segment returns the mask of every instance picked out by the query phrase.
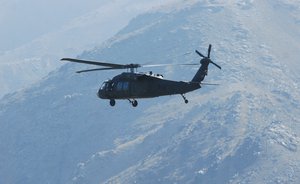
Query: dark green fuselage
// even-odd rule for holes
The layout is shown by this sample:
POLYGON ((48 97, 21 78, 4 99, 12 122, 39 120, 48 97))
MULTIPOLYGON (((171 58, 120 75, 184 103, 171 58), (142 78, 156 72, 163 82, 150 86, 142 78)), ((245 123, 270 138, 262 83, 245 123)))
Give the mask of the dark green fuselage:
POLYGON ((162 79, 162 76, 158 75, 143 74, 133 73, 123 73, 116 76, 111 80, 104 82, 102 87, 98 90, 98 97, 104 99, 132 99, 145 98, 149 98, 168 95, 183 94, 201 88, 200 83, 198 82, 189 82, 175 81, 162 79))

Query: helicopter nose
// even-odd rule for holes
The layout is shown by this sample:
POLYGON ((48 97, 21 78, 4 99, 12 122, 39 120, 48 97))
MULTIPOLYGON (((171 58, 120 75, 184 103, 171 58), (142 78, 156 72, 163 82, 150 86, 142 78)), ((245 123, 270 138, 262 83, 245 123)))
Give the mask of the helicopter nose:
POLYGON ((103 90, 99 89, 97 95, 99 98, 104 98, 103 90))

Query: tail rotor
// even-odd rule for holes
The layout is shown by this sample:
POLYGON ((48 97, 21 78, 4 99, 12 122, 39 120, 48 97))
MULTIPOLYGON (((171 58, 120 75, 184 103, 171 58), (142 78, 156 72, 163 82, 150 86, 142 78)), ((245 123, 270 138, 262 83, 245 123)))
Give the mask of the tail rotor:
POLYGON ((210 63, 214 65, 220 69, 221 69, 221 66, 220 66, 214 62, 210 59, 210 55, 212 46, 213 45, 209 44, 207 56, 205 56, 197 50, 194 51, 199 55, 199 56, 203 58, 204 59, 201 59, 200 63, 203 64, 201 63, 208 62, 208 64, 210 63))

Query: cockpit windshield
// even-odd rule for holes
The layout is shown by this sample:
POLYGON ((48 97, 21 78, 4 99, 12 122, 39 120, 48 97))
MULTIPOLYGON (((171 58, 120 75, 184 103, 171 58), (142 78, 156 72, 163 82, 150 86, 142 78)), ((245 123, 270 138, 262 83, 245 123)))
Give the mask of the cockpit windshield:
POLYGON ((104 81, 106 82, 102 82, 104 83, 102 84, 100 89, 103 90, 107 90, 105 91, 110 90, 112 89, 112 82, 110 81, 104 81))
POLYGON ((103 82, 100 89, 103 90, 106 88, 107 84, 107 82, 103 82))

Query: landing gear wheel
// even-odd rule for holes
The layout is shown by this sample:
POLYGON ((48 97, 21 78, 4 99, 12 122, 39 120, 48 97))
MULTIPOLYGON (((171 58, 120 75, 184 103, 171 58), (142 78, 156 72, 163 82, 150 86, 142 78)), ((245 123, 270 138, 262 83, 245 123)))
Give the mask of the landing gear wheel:
POLYGON ((132 106, 135 107, 137 107, 138 103, 137 100, 133 100, 132 102, 132 106))
POLYGON ((110 105, 113 106, 115 106, 116 102, 114 99, 111 99, 110 101, 110 105))

